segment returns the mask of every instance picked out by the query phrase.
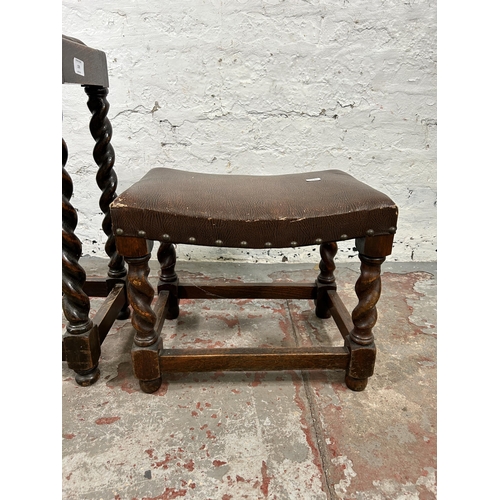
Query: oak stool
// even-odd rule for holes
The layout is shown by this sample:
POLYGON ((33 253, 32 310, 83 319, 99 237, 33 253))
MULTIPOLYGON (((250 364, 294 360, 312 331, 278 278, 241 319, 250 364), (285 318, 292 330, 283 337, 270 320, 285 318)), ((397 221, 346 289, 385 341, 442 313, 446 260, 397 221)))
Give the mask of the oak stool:
POLYGON ((372 330, 377 320, 376 306, 381 291, 380 266, 391 253, 399 209, 388 196, 339 170, 268 176, 222 175, 189 172, 170 168, 154 168, 109 204, 117 251, 128 262, 127 291, 135 333, 132 355, 134 373, 143 392, 152 393, 160 388, 163 372, 340 369, 344 369, 346 386, 355 391, 363 390, 374 371, 376 351, 372 330), (332 317, 344 338, 344 347, 295 347, 184 349, 164 349, 160 333, 165 320, 178 318, 180 300, 200 298, 314 299, 316 316, 326 319, 332 317), (180 282, 175 270, 176 259, 175 244, 261 249, 320 245, 320 273, 314 283, 223 283, 201 284, 180 282), (336 291, 334 258, 337 251, 337 242, 354 239, 361 263, 360 274, 355 286, 358 303, 350 315, 336 291), (156 292, 148 281, 150 259, 154 241, 160 242, 157 256, 161 267, 155 309, 151 307, 156 292))
POLYGON ((104 52, 87 46, 80 40, 62 35, 62 83, 82 85, 88 97, 87 105, 91 114, 89 126, 91 134, 95 141, 93 156, 96 166, 96 182, 101 191, 99 207, 103 214, 102 229, 106 237, 105 250, 109 258, 107 277, 89 278, 79 261, 82 253, 82 244, 76 233, 78 220, 77 210, 72 199, 74 188, 72 178, 66 168, 67 163, 72 164, 66 141, 62 140, 62 307, 67 322, 62 341, 62 358, 75 373, 75 380, 79 385, 88 386, 96 382, 100 375, 98 364, 101 352, 101 346, 116 319, 126 319, 130 317, 125 288, 126 267, 123 257, 117 253, 114 236, 112 232, 109 205, 116 198, 117 178, 114 168, 115 154, 111 145, 112 127, 107 117, 109 106, 107 99, 109 85, 106 56, 104 52), (94 317, 90 316, 90 297, 105 297, 94 317))

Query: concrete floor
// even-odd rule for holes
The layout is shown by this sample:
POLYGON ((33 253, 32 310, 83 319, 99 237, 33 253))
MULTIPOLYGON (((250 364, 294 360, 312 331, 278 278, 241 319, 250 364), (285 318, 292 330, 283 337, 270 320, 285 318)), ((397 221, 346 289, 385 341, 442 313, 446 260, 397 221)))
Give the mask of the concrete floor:
MULTIPOLYGON (((84 389, 75 383, 72 371, 63 362, 62 487, 63 500, 109 499, 136 500, 198 499, 202 500, 275 499, 435 500, 436 494, 436 263, 390 263, 383 265, 382 295, 378 305, 379 317, 375 333, 378 350, 375 372, 364 392, 356 393, 345 388, 343 371, 315 372, 257 372, 164 374, 161 389, 153 395, 142 394, 133 375, 129 352, 134 335, 128 321, 117 321, 102 346, 101 376, 95 385, 84 389)), ((209 347, 332 343, 343 345, 333 320, 318 320, 311 301, 249 300, 213 301, 182 301, 180 319, 166 323, 163 330, 164 346, 209 347)), ((179 262, 177 266, 181 280, 218 278, 245 279, 251 275, 253 281, 313 281, 318 272, 313 265, 206 263, 179 262)), ((357 302, 353 287, 358 275, 358 261, 338 265, 336 274, 339 292, 350 311, 357 302)), ((81 259, 89 275, 104 275, 106 262, 95 259, 81 259)), ((152 261, 151 279, 154 285, 157 267, 152 261)), ((91 300, 94 313, 102 299, 91 300)))

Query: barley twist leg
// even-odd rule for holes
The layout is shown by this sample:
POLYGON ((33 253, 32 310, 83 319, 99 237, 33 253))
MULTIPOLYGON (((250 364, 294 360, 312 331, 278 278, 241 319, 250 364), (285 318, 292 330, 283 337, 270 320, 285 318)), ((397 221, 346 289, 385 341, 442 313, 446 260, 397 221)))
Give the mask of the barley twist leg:
POLYGON ((141 388, 144 392, 150 393, 156 391, 162 383, 159 361, 159 352, 162 347, 162 339, 155 330, 156 316, 151 306, 154 295, 154 290, 147 279, 150 271, 148 264, 150 254, 143 257, 133 258, 125 257, 129 267, 127 279, 127 291, 132 313, 132 324, 135 329, 134 345, 132 349, 132 357, 134 373, 139 380, 141 388))
POLYGON ((320 273, 316 279, 317 289, 316 308, 315 312, 317 317, 324 319, 331 317, 328 305, 329 305, 327 290, 336 290, 336 285, 334 273, 335 269, 334 259, 338 249, 336 242, 320 243, 320 253, 321 259, 319 265, 320 273))
POLYGON ((68 322, 63 340, 68 366, 76 372, 76 380, 78 384, 86 386, 95 382, 99 377, 98 361, 100 354, 100 344, 96 328, 89 316, 90 306, 90 300, 83 290, 86 279, 86 273, 79 263, 82 251, 82 244, 74 232, 76 228, 78 220, 76 211, 70 202, 73 192, 73 184, 70 176, 65 168, 68 156, 68 152, 66 144, 63 139, 62 144, 62 281, 63 298, 62 303, 63 312, 68 322))
POLYGON ((351 353, 351 362, 346 375, 346 384, 351 390, 360 391, 367 387, 368 377, 372 375, 375 362, 376 352, 372 330, 377 320, 377 311, 376 306, 381 293, 381 281, 380 277, 381 267, 386 257, 369 257, 359 253, 359 258, 361 262, 360 275, 356 283, 355 290, 358 300, 358 304, 352 312, 352 319, 354 327, 347 338, 346 343, 351 353))
POLYGON ((352 319, 354 324, 354 328, 350 334, 351 339, 358 344, 363 345, 370 345, 374 340, 372 330, 376 323, 377 319, 377 312, 376 305, 380 297, 381 291, 381 282, 380 275, 382 263, 385 261, 385 257, 377 258, 368 257, 360 254, 361 265, 360 267, 361 273, 355 287, 355 291, 359 301, 352 313, 352 319))
MULTIPOLYGON (((84 87, 88 97, 87 105, 92 114, 89 126, 90 131, 96 143, 93 152, 93 157, 98 167, 98 171, 96 175, 96 180, 101 192, 99 203, 100 208, 104 215, 102 224, 102 228, 107 237, 105 248, 106 253, 109 257, 108 274, 109 278, 124 278, 126 274, 123 257, 117 253, 115 238, 112 232, 112 226, 109 206, 116 197, 117 183, 117 176, 114 169, 115 155, 111 142, 112 134, 112 126, 107 116, 109 109, 109 104, 106 98, 108 91, 106 87, 88 85, 84 87)), ((125 319, 130 316, 127 302, 118 315, 118 319, 125 319)))
POLYGON ((169 291, 169 296, 167 304, 165 317, 170 320, 176 319, 179 315, 178 282, 178 278, 175 271, 176 257, 175 246, 171 243, 162 243, 158 250, 157 257, 161 267, 159 283, 161 289, 169 291))

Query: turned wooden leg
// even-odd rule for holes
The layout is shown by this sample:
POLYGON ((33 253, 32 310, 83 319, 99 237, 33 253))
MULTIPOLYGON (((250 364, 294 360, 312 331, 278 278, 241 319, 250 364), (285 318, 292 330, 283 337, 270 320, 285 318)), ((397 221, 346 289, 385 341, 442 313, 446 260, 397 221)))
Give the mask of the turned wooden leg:
MULTIPOLYGON (((102 192, 99 202, 100 208, 104 215, 102 224, 102 228, 107 237, 105 251, 109 258, 108 269, 108 276, 113 279, 124 278, 127 273, 124 263, 124 258, 117 252, 115 238, 112 232, 112 226, 109 206, 116 197, 117 183, 117 176, 114 169, 115 155, 111 142, 112 134, 112 126, 107 116, 109 109, 109 104, 106 98, 108 91, 106 87, 86 85, 85 90, 89 98, 87 105, 92 114, 89 126, 90 131, 96 143, 93 152, 93 156, 98 168, 96 179, 98 185, 102 192)), ((118 319, 127 319, 130 314, 127 302, 118 315, 118 319)))
POLYGON ((63 339, 66 360, 69 368, 76 372, 75 380, 79 385, 86 386, 93 384, 99 377, 98 361, 100 356, 100 342, 97 328, 89 317, 90 305, 90 300, 83 290, 86 279, 86 273, 79 263, 82 251, 82 246, 80 241, 74 233, 78 220, 76 211, 70 202, 73 191, 73 184, 71 178, 65 168, 68 155, 66 144, 63 139, 62 144, 62 282, 63 299, 62 304, 64 314, 68 322, 63 339))
POLYGON ((148 281, 149 269, 148 262, 150 258, 150 254, 140 257, 125 257, 129 267, 127 279, 127 291, 130 305, 132 309, 132 324, 136 331, 132 353, 132 361, 135 376, 139 379, 141 389, 147 393, 152 393, 159 389, 162 381, 159 359, 159 352, 162 348, 162 340, 154 328, 156 320, 156 316, 151 306, 154 295, 154 290, 148 281))
POLYGON ((320 243, 320 253, 321 259, 319 265, 320 273, 317 278, 316 282, 317 288, 316 307, 315 312, 318 317, 324 319, 331 317, 331 314, 328 307, 329 303, 327 292, 329 290, 336 290, 336 285, 334 273, 335 269, 334 259, 338 249, 337 242, 320 243))
POLYGON ((171 320, 176 319, 179 315, 179 309, 178 286, 179 281, 175 271, 176 257, 175 246, 171 243, 162 243, 159 248, 157 253, 157 257, 161 267, 159 279, 158 290, 169 290, 169 296, 166 308, 165 318, 171 320))
POLYGON ((376 306, 381 293, 381 281, 380 276, 382 264, 385 260, 385 255, 391 254, 393 235, 380 236, 356 240, 356 245, 358 249, 361 263, 360 274, 355 286, 355 291, 358 298, 358 304, 352 312, 352 319, 354 326, 345 341, 345 345, 351 352, 350 364, 346 372, 346 384, 351 390, 361 391, 366 388, 369 377, 373 375, 376 355, 376 349, 372 332, 377 320, 377 311, 376 306))

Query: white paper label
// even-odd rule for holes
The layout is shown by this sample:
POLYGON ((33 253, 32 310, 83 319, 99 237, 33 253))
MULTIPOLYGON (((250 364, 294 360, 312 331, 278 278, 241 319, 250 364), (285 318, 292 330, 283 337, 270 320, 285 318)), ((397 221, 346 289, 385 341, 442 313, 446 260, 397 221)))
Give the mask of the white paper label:
POLYGON ((76 58, 74 58, 74 70, 76 74, 83 76, 85 76, 84 73, 84 62, 76 58))
POLYGON ((322 179, 320 178, 309 178, 311 179, 306 179, 307 182, 319 181, 322 179))

